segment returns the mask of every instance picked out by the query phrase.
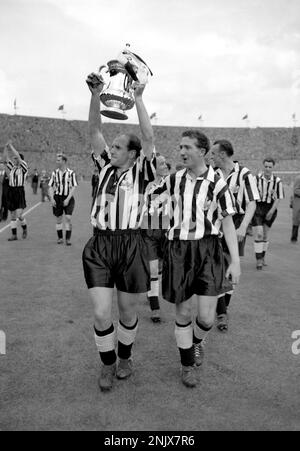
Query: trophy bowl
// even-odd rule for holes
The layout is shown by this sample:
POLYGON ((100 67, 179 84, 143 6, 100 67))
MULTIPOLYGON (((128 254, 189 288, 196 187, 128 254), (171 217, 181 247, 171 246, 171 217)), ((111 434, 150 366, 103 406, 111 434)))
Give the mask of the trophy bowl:
POLYGON ((112 119, 121 120, 127 120, 128 116, 125 112, 133 108, 135 103, 133 92, 133 83, 134 81, 125 69, 124 65, 117 60, 113 60, 108 62, 109 81, 107 86, 100 95, 101 103, 107 108, 100 111, 102 115, 112 119))

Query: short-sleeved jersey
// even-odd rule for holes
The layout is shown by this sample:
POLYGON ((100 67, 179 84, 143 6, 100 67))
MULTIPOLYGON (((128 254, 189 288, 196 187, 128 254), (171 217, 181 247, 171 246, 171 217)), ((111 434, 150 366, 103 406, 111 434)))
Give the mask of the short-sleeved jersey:
POLYGON ((257 187, 256 179, 248 168, 244 167, 237 162, 235 162, 234 168, 228 176, 229 177, 225 177, 221 169, 216 170, 217 174, 224 180, 225 180, 235 200, 235 205, 238 215, 244 215, 246 211, 247 205, 252 201, 260 201, 260 196, 257 187))
POLYGON ((9 160, 6 165, 9 171, 9 186, 12 187, 24 187, 26 182, 26 178, 28 173, 28 166, 26 162, 22 160, 20 160, 20 166, 16 166, 11 160, 9 160))
POLYGON ((263 173, 259 173, 256 177, 258 189, 260 196, 260 202, 268 203, 269 204, 273 204, 275 200, 280 200, 285 198, 283 186, 281 179, 273 174, 270 179, 266 179, 263 173))
POLYGON ((168 206, 168 214, 170 221, 167 236, 169 240, 179 239, 182 240, 199 240, 206 236, 219 235, 222 221, 226 216, 235 214, 234 201, 226 182, 219 177, 212 167, 209 167, 203 175, 196 178, 192 177, 186 169, 177 172, 166 177, 164 183, 153 192, 153 208, 167 200, 168 206))
POLYGON ((146 188, 149 182, 155 180, 156 170, 156 158, 154 150, 151 160, 147 158, 142 150, 134 165, 125 171, 118 177, 117 168, 110 163, 110 157, 106 149, 100 157, 96 157, 97 165, 99 172, 99 183, 96 198, 93 205, 91 217, 92 226, 102 230, 118 230, 135 229, 140 228, 141 224, 143 207, 145 202, 144 197, 146 188))
POLYGON ((49 183, 49 187, 52 187, 55 195, 65 196, 67 197, 73 188, 78 186, 76 175, 74 171, 68 168, 64 172, 59 169, 55 170, 52 174, 49 183))

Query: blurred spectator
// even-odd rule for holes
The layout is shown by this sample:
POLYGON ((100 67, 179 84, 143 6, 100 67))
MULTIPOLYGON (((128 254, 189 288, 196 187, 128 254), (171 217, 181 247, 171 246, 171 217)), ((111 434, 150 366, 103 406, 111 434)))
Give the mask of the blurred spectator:
POLYGON ((8 175, 7 175, 4 163, 0 161, 0 222, 2 221, 6 221, 8 216, 7 199, 7 193, 8 189, 9 181, 8 175))
POLYGON ((43 170, 41 173, 40 183, 41 195, 41 201, 44 202, 48 199, 50 202, 49 189, 49 184, 50 178, 47 174, 46 170, 43 170))
POLYGON ((37 169, 35 169, 33 174, 32 175, 32 183, 31 187, 32 185, 33 194, 35 195, 37 194, 39 178, 39 174, 37 169))
POLYGON ((298 236, 300 221, 300 176, 298 176, 295 180, 293 189, 293 193, 291 199, 291 208, 293 208, 293 223, 291 241, 292 242, 296 243, 298 240, 298 236))

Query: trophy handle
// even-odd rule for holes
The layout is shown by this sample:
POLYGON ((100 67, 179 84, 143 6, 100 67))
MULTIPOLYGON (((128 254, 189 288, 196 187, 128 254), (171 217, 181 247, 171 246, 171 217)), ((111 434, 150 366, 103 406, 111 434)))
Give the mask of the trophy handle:
POLYGON ((110 83, 110 78, 108 66, 104 65, 103 65, 99 67, 98 74, 102 79, 104 84, 104 88, 102 89, 106 89, 109 87, 110 83))

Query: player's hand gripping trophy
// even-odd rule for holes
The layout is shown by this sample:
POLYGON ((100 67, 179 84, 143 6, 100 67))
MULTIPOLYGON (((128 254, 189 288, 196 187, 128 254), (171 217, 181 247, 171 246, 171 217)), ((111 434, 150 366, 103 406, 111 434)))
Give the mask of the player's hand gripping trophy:
POLYGON ((120 53, 117 59, 109 61, 106 66, 101 66, 98 73, 93 73, 88 76, 87 83, 92 92, 96 91, 99 93, 101 102, 106 108, 101 110, 101 114, 107 117, 118 120, 124 120, 128 119, 126 111, 132 109, 135 103, 134 96, 135 85, 144 85, 148 83, 149 76, 153 74, 147 65, 140 57, 129 50, 129 45, 127 44, 126 48, 120 53))

